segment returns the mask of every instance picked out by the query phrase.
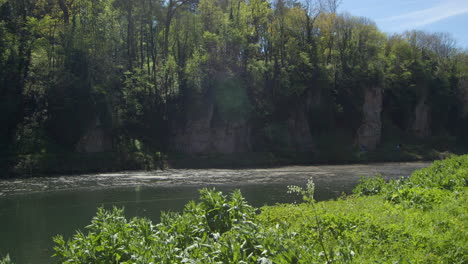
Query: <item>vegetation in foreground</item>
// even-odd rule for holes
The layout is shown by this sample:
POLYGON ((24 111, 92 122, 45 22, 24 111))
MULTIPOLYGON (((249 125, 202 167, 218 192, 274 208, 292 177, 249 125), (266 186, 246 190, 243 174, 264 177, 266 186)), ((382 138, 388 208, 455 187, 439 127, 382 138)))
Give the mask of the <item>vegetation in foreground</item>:
POLYGON ((468 155, 452 157, 415 172, 410 177, 386 182, 380 177, 365 179, 355 188, 354 194, 335 201, 316 202, 313 198, 314 184, 310 180, 305 189, 297 186, 289 186, 289 192, 303 194, 304 204, 287 204, 263 207, 258 215, 256 209, 248 205, 238 190, 228 197, 214 190, 202 189, 199 202, 189 202, 182 213, 165 213, 157 226, 143 218, 125 219, 122 209, 105 210, 100 208, 85 232, 78 231, 68 242, 60 236, 56 237, 55 257, 58 263, 357 263, 467 263, 468 249, 467 215, 468 155))

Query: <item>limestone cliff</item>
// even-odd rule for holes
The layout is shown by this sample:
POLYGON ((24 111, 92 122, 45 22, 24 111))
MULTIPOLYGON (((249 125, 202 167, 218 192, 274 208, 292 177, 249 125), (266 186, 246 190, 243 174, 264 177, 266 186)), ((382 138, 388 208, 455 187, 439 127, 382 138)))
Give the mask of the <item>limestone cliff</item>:
POLYGON ((287 121, 287 125, 289 134, 289 145, 290 150, 294 151, 303 152, 309 152, 315 150, 315 145, 313 140, 307 115, 314 104, 318 104, 319 96, 317 95, 314 96, 310 91, 305 94, 304 102, 299 102, 292 110, 287 121))
POLYGON ((77 152, 90 153, 102 152, 111 151, 112 147, 112 142, 110 134, 101 123, 99 117, 96 117, 90 125, 83 136, 79 140, 75 147, 77 152))
POLYGON ((382 90, 379 88, 367 88, 364 92, 364 102, 362 108, 362 113, 363 115, 362 122, 357 132, 357 144, 364 147, 369 150, 374 150, 379 142, 381 137, 382 123, 381 116, 383 101, 382 90))
POLYGON ((215 100, 209 95, 205 95, 204 104, 192 106, 190 111, 188 111, 185 124, 175 124, 172 129, 171 144, 170 144, 173 151, 192 154, 201 153, 226 153, 247 152, 251 150, 250 141, 250 127, 248 121, 243 119, 239 119, 234 121, 226 121, 221 118, 216 108, 215 100))
POLYGON ((426 96, 424 96, 419 99, 418 103, 415 108, 414 113, 413 120, 410 128, 412 133, 417 136, 420 137, 426 137, 430 135, 430 108, 426 103, 426 96))
POLYGON ((464 79, 460 81, 459 86, 459 94, 461 99, 462 105, 462 113, 463 117, 468 117, 468 79, 464 79))
MULTIPOLYGON (((213 96, 206 94, 203 100, 204 104, 192 105, 190 110, 188 111, 184 122, 173 125, 170 145, 172 150, 176 152, 193 154, 200 153, 222 153, 226 154, 233 153, 250 152, 253 148, 251 143, 252 137, 252 127, 248 118, 244 118, 226 119, 225 115, 221 114, 218 108, 216 100, 213 96)), ((307 102, 302 102, 291 108, 289 115, 284 124, 286 129, 287 135, 285 150, 303 152, 313 151, 315 148, 314 142, 310 130, 307 115, 307 102)), ((270 147, 278 143, 273 139, 263 151, 271 151, 270 147)), ((263 141, 266 139, 259 139, 263 141)))

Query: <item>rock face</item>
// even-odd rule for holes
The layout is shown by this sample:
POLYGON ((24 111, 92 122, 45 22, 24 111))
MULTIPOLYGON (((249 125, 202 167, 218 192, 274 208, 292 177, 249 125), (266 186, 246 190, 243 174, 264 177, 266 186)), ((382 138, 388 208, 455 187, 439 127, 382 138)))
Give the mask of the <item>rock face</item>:
POLYGON ((468 92, 467 92, 464 97, 463 104, 463 117, 468 117, 468 92))
POLYGON ((459 87, 460 91, 460 96, 462 103, 463 106, 462 111, 463 111, 462 113, 463 117, 468 117, 468 79, 463 79, 465 80, 460 81, 459 87))
POLYGON ((289 141, 291 151, 306 152, 315 151, 315 145, 311 134, 310 127, 306 114, 308 109, 308 102, 306 102, 305 106, 300 106, 294 109, 290 115, 287 121, 287 125, 289 134, 289 141))
POLYGON ((179 130, 175 132, 172 139, 174 151, 191 154, 204 153, 224 153, 224 154, 250 151, 250 146, 249 142, 250 136, 250 131, 248 126, 245 122, 227 123, 214 126, 203 126, 202 122, 198 124, 196 121, 192 121, 187 125, 186 129, 179 130))
POLYGON ((374 150, 379 142, 381 137, 382 123, 381 116, 383 101, 382 90, 378 88, 367 88, 364 93, 364 102, 362 110, 363 114, 363 120, 357 132, 357 144, 364 147, 369 150, 374 150))
POLYGON ((220 119, 217 113, 215 104, 210 96, 204 99, 205 104, 196 106, 189 112, 185 123, 182 128, 174 128, 171 139, 171 146, 173 150, 177 152, 193 154, 200 153, 225 153, 223 154, 242 152, 247 152, 251 150, 250 141, 250 126, 246 120, 239 120, 228 122, 220 119))
POLYGON ((89 153, 104 152, 112 150, 112 142, 111 138, 109 134, 101 123, 99 118, 96 117, 93 123, 90 125, 85 134, 84 134, 76 145, 76 152, 89 153))
POLYGON ((419 137, 426 137, 430 135, 430 109, 428 105, 426 103, 426 96, 423 96, 419 101, 414 111, 414 115, 412 124, 410 128, 413 134, 419 137))
POLYGON ((275 133, 266 132, 268 124, 257 123, 255 128, 249 119, 251 110, 245 110, 251 106, 246 96, 242 96, 243 92, 235 85, 230 86, 230 81, 235 79, 224 78, 220 85, 208 88, 205 94, 190 94, 197 99, 188 102, 203 102, 196 104, 186 105, 187 109, 186 114, 183 119, 179 118, 171 127, 170 148, 175 152, 192 154, 219 153, 227 154, 234 153, 250 152, 254 149, 258 151, 268 151, 275 150, 297 152, 311 152, 316 149, 310 128, 308 117, 311 107, 319 103, 319 95, 312 96, 312 92, 307 92, 286 110, 288 114, 281 120, 273 120, 275 133), (252 146, 254 136, 256 145, 252 146))

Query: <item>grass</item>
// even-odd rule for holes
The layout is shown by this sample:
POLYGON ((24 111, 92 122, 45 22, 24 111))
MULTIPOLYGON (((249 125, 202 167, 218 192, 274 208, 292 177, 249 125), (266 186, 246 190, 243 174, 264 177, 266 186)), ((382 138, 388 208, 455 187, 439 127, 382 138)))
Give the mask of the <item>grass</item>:
MULTIPOLYGON (((466 195, 448 197, 428 211, 421 208, 406 208, 387 201, 381 196, 349 197, 336 201, 319 202, 314 207, 307 203, 298 205, 281 205, 270 207, 264 207, 258 218, 260 224, 272 228, 278 225, 283 226, 290 233, 294 233, 298 236, 293 240, 294 248, 298 245, 308 245, 307 252, 314 252, 318 257, 324 251, 317 242, 319 239, 318 230, 322 229, 324 244, 330 258, 328 262, 349 263, 466 263, 468 254, 467 225, 467 202, 466 195), (318 215, 320 224, 315 218, 311 215, 318 215)), ((310 255, 309 261, 327 261, 310 255)), ((303 259, 304 252, 300 251, 296 253, 298 259, 303 259)), ((309 263, 305 260, 297 263, 309 263)))

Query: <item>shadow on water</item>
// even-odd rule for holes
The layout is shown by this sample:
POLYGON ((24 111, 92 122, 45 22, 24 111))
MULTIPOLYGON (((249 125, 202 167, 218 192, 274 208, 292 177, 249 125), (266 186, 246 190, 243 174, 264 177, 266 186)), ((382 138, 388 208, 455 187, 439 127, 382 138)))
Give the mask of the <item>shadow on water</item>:
POLYGON ((428 164, 421 163, 402 165, 385 165, 367 166, 293 167, 285 169, 237 170, 228 171, 212 170, 189 171, 177 170, 168 172, 170 184, 160 184, 162 177, 150 182, 151 176, 145 177, 137 173, 126 173, 111 177, 105 174, 106 180, 102 181, 102 175, 75 176, 71 182, 68 177, 9 181, 0 183, 0 190, 3 194, 0 198, 0 257, 8 252, 16 264, 39 264, 52 262, 53 246, 52 237, 60 233, 67 239, 78 229, 83 230, 95 214, 97 207, 113 208, 113 206, 124 207, 127 217, 139 216, 148 218, 158 223, 161 211, 181 211, 187 202, 198 198, 198 188, 210 186, 227 193, 239 188, 249 203, 256 207, 279 203, 294 202, 297 197, 286 193, 287 185, 294 184, 305 185, 306 179, 313 176, 316 186, 316 200, 326 200, 338 197, 343 193, 350 193, 358 181, 360 175, 370 175, 381 172, 387 179, 410 174, 414 170, 428 164), (33 186, 39 186, 41 181, 47 183, 47 190, 42 187, 38 190, 33 186), (235 176, 229 181, 219 181, 223 177, 228 177, 229 173, 235 176), (178 184, 173 180, 178 178, 185 184, 178 184), (122 177, 116 182, 108 180, 122 177), (188 174, 192 175, 186 178, 180 175, 188 174), (201 178, 197 175, 209 175, 201 178), (187 178, 193 179, 187 183, 187 178), (221 175, 217 179, 214 175, 221 175))

